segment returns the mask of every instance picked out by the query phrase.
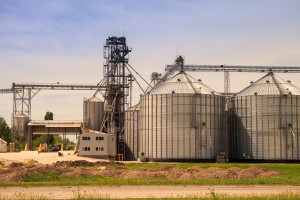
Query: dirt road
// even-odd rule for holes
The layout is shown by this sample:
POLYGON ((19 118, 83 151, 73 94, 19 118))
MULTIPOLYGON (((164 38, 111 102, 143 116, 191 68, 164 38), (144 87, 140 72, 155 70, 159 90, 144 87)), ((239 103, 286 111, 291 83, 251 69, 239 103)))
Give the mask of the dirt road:
POLYGON ((142 198, 151 197, 155 198, 174 197, 200 196, 208 194, 212 191, 216 194, 228 194, 232 195, 253 194, 259 195, 264 194, 276 194, 289 191, 294 192, 300 192, 300 186, 120 186, 122 187, 114 186, 105 186, 101 187, 14 187, 0 188, 0 193, 3 198, 3 196, 11 198, 17 194, 23 193, 27 196, 34 195, 38 195, 50 198, 57 199, 66 199, 78 196, 79 192, 82 195, 93 195, 97 197, 122 198, 142 198))

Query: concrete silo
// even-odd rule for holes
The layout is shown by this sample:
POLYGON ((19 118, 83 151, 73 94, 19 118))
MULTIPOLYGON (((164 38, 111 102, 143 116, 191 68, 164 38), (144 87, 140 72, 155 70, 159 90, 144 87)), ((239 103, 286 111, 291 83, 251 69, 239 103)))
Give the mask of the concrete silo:
POLYGON ((124 134, 126 146, 125 154, 126 160, 137 160, 139 155, 139 129, 138 131, 139 125, 139 121, 140 105, 138 104, 134 106, 133 106, 125 111, 125 123, 124 134))
POLYGON ((257 81, 253 83, 248 87, 236 94, 232 101, 233 105, 233 121, 231 135, 231 158, 237 160, 242 159, 265 160, 300 160, 300 102, 300 89, 291 84, 291 82, 287 82, 270 72, 257 81))
POLYGON ((104 102, 98 98, 96 97, 92 97, 84 101, 83 106, 83 123, 85 126, 89 126, 92 130, 100 131, 100 128, 103 120, 104 114, 104 102))
POLYGON ((219 94, 211 89, 207 86, 188 75, 184 72, 180 72, 172 77, 168 80, 154 88, 147 94, 141 97, 140 104, 139 131, 139 151, 147 157, 151 161, 189 161, 214 160, 219 153, 223 151, 223 128, 224 106, 224 98, 219 94))

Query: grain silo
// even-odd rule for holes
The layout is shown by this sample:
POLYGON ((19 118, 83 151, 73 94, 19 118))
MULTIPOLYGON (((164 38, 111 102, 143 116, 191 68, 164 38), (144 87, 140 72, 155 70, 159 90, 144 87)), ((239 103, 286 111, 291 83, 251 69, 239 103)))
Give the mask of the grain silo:
POLYGON ((138 144, 139 138, 138 126, 139 124, 139 119, 140 105, 138 104, 134 106, 133 106, 125 111, 125 121, 124 136, 126 147, 125 154, 126 160, 136 160, 138 159, 139 151, 139 142, 138 144))
POLYGON ((140 145, 140 153, 144 154, 151 161, 189 161, 214 160, 219 153, 223 150, 223 135, 224 98, 219 94, 211 89, 207 86, 188 75, 184 72, 180 72, 161 84, 154 88, 147 94, 141 97, 140 106, 139 130, 140 136, 139 147, 140 145))
POLYGON ((232 143, 231 148, 231 158, 234 159, 272 160, 300 160, 300 102, 300 89, 292 85, 290 81, 285 81, 277 76, 270 72, 257 81, 253 83, 248 87, 236 94, 232 102, 234 115, 231 139, 232 143))
POLYGON ((104 102, 98 98, 96 97, 92 97, 84 101, 83 106, 83 124, 90 127, 90 129, 94 130, 99 131, 103 120, 104 114, 104 102))

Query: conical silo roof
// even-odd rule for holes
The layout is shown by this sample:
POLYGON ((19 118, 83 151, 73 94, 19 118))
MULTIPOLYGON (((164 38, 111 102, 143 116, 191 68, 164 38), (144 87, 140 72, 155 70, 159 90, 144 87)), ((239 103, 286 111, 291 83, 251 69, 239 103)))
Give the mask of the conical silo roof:
POLYGON ((161 84, 153 88, 150 92, 150 94, 162 94, 177 93, 184 94, 188 93, 191 94, 195 93, 202 94, 214 94, 221 95, 201 82, 190 76, 184 72, 180 72, 161 84))
POLYGON ((140 103, 137 103, 137 104, 127 109, 126 111, 131 111, 140 110, 140 103))
POLYGON ((87 101, 92 102, 102 102, 104 101, 98 98, 93 96, 94 97, 92 97, 88 99, 87 100, 87 101))
POLYGON ((259 95, 278 95, 285 94, 300 95, 300 89, 295 86, 289 82, 288 82, 274 74, 273 72, 270 72, 240 92, 235 95, 238 96, 259 95))

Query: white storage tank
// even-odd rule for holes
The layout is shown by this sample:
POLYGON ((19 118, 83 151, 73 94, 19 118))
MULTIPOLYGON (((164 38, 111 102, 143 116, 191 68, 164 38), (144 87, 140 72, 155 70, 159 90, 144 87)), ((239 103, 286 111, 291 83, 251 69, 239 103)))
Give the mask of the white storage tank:
POLYGON ((100 128, 103 120, 104 114, 104 101, 96 97, 92 97, 84 101, 83 106, 83 124, 86 125, 90 126, 90 128, 91 130, 100 131, 100 128))
POLYGON ((237 160, 242 159, 265 160, 300 160, 300 89, 292 85, 290 81, 286 81, 280 78, 271 72, 270 72, 240 92, 236 94, 232 102, 234 115, 231 139, 231 158, 237 160))
POLYGON ((151 161, 190 161, 215 160, 217 155, 223 151, 223 129, 224 107, 224 97, 219 94, 201 82, 188 75, 184 72, 180 72, 172 77, 168 80, 154 88, 147 94, 141 97, 140 106, 139 129, 140 134, 139 139, 140 153, 145 155, 151 161))

